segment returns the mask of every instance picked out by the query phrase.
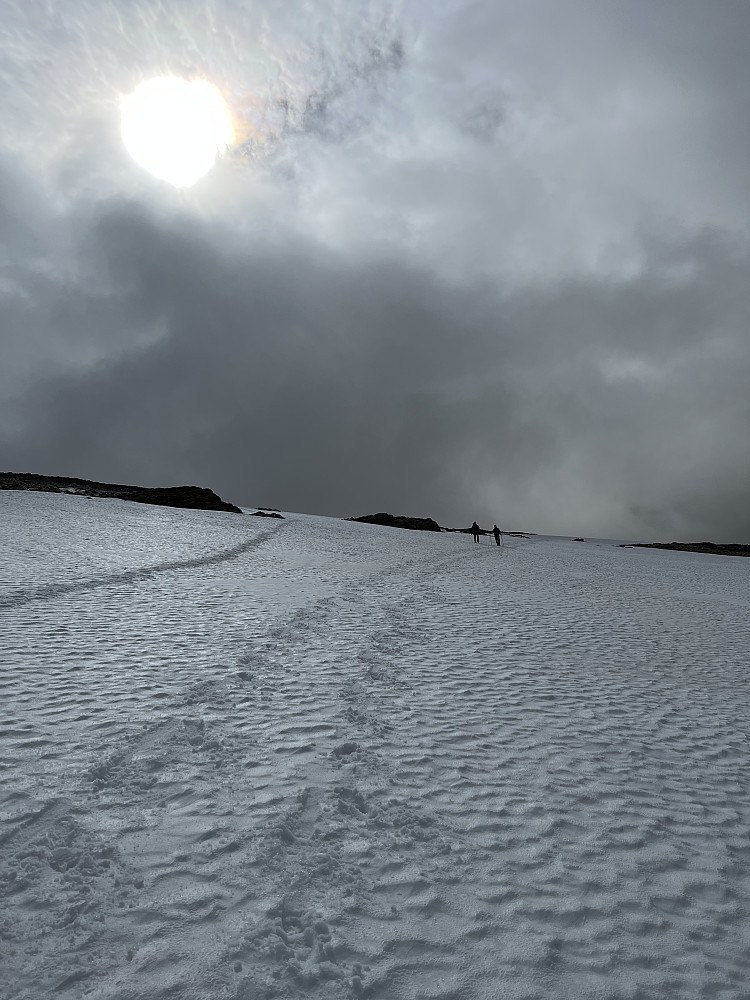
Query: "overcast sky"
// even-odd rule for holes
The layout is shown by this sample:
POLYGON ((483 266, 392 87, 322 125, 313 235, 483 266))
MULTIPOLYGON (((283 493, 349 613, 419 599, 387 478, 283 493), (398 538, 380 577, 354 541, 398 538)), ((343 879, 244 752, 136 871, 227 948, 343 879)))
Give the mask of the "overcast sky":
POLYGON ((0 468, 146 485, 199 484, 236 503, 344 516, 382 511, 541 532, 629 538, 750 542, 750 3, 738 0, 419 0, 395 4, 349 0, 55 0, 4 0, 0 23, 0 468), (180 191, 150 175, 127 155, 120 134, 120 99, 144 79, 165 74, 208 79, 220 89, 235 120, 236 144, 197 185, 180 191))

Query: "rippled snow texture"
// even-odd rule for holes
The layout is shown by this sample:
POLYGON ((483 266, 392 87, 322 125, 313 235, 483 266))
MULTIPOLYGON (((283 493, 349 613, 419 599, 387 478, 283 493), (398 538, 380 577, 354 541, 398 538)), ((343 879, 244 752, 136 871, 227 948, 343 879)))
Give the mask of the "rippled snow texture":
POLYGON ((750 561, 539 537, 473 544, 468 536, 414 532, 298 515, 279 521, 48 494, 0 493, 4 543, 0 588, 0 977, 4 997, 112 1000, 309 997, 448 998, 737 998, 750 996, 748 678, 750 561))

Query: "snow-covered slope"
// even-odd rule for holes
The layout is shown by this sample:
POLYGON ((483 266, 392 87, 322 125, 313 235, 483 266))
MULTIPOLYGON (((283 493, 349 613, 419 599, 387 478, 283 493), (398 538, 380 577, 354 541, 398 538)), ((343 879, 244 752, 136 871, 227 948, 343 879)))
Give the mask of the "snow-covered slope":
POLYGON ((0 595, 0 993, 3 997, 114 1000, 309 997, 452 998, 737 998, 750 995, 750 835, 747 666, 750 561, 537 537, 473 544, 469 536, 412 532, 293 514, 278 522, 48 494, 2 493, 3 544, 0 595))

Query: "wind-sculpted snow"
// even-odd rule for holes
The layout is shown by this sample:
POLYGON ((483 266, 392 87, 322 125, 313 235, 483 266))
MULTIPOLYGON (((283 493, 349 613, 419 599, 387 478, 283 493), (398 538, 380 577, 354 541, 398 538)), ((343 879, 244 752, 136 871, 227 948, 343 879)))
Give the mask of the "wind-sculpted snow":
POLYGON ((743 560, 544 538, 475 545, 463 535, 419 533, 292 514, 269 531, 235 515, 145 509, 135 514, 114 502, 12 493, 2 497, 19 572, 14 589, 76 582, 80 587, 0 611, 3 654, 0 795, 0 976, 8 997, 112 1000, 315 997, 324 998, 738 998, 750 994, 747 923, 750 892, 748 705, 748 564, 743 560), (55 570, 50 545, 81 554, 55 570), (35 551, 36 577, 23 550, 35 551))

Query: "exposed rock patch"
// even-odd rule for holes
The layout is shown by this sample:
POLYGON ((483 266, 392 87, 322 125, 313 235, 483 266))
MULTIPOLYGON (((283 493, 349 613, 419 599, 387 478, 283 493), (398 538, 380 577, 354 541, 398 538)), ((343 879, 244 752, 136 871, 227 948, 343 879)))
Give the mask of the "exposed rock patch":
POLYGON ((621 547, 642 547, 713 554, 750 557, 750 545, 746 544, 729 543, 725 544, 705 542, 687 543, 672 542, 668 543, 637 543, 621 544, 621 547))
MULTIPOLYGON (((418 530, 424 530, 471 534, 471 527, 461 528, 454 528, 442 527, 431 518, 422 518, 392 515, 388 513, 378 513, 370 515, 349 518, 346 520, 379 525, 418 530)), ((529 538, 531 533, 502 531, 501 534, 510 537, 529 538)), ((480 528, 480 534, 486 536, 492 535, 492 530, 480 528)))
POLYGON ((423 518, 403 516, 397 516, 382 512, 376 514, 347 518, 351 521, 416 530, 441 531, 440 526, 431 517, 423 518))
POLYGON ((242 513, 239 507, 224 501, 210 489, 193 486, 150 488, 117 484, 109 484, 69 477, 47 476, 30 473, 0 473, 0 489, 54 492, 63 492, 92 497, 113 498, 148 504, 188 509, 215 510, 242 513))

